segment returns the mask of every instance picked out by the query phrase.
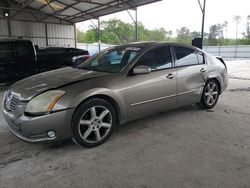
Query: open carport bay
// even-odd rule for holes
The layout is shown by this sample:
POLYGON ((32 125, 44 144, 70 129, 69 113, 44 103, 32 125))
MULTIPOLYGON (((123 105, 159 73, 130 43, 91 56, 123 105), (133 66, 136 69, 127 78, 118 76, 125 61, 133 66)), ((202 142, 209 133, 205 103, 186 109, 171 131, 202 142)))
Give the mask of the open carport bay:
MULTIPOLYGON (((201 110, 194 105, 150 117, 121 126, 117 128, 108 142, 96 148, 88 149, 77 146, 70 141, 46 144, 34 144, 26 143, 18 139, 9 132, 1 113, 0 120, 0 187, 83 187, 160 187, 249 187, 250 183, 250 86, 250 60, 231 61, 227 61, 229 73, 229 86, 220 98, 216 107, 211 110, 201 110)), ((2 101, 4 87, 0 93, 2 101)))

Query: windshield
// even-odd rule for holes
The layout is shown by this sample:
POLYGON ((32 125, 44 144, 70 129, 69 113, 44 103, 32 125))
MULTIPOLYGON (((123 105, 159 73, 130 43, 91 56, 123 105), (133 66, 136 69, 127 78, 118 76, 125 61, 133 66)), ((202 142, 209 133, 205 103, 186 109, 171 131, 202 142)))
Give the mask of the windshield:
POLYGON ((126 48, 114 49, 112 49, 101 52, 92 58, 78 66, 79 69, 84 69, 96 71, 101 72, 117 73, 121 71, 125 66, 131 62, 138 53, 140 49, 141 48, 127 47, 126 48))

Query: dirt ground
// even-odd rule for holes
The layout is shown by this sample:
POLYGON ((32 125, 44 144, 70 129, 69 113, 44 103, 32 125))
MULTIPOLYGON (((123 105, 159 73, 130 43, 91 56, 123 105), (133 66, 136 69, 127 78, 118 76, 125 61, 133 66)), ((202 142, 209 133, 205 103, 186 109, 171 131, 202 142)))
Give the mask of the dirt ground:
MULTIPOLYGON (((0 187, 38 188, 47 187, 59 188, 70 187, 98 187, 102 188, 133 187, 148 188, 173 187, 214 187, 222 188, 235 187, 250 187, 250 60, 227 60, 229 75, 229 85, 226 91, 222 94, 216 107, 211 110, 201 110, 194 105, 150 117, 121 126, 117 128, 107 143, 98 147, 90 149, 82 148, 69 141, 47 144, 34 144, 26 143, 18 139, 10 133, 1 113, 0 118, 0 187)), ((3 87, 0 92, 0 101, 3 98, 3 87)))

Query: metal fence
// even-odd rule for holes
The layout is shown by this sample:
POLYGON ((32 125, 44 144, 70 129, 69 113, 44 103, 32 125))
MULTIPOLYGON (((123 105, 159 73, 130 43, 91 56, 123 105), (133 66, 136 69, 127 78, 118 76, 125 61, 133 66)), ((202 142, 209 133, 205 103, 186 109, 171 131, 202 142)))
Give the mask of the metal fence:
POLYGON ((250 58, 250 45, 234 45, 232 46, 206 46, 205 45, 204 50, 214 55, 219 56, 226 58, 250 58))
MULTIPOLYGON (((225 58, 250 58, 250 45, 235 45, 233 46, 205 46, 203 49, 208 52, 216 56, 221 56, 225 58)), ((98 52, 98 44, 76 43, 78 48, 88 50, 90 53, 91 54, 98 52)), ((101 44, 101 50, 108 48, 115 45, 104 44, 101 44)))

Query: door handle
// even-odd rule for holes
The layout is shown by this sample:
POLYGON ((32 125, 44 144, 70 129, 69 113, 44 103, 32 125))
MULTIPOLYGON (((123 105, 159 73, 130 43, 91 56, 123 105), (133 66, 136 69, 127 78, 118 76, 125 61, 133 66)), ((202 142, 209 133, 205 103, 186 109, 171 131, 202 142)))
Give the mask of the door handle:
POLYGON ((207 71, 205 68, 201 68, 200 71, 201 72, 203 73, 207 71))
POLYGON ((173 79, 175 76, 175 74, 171 73, 169 73, 166 77, 166 78, 171 79, 173 79))

